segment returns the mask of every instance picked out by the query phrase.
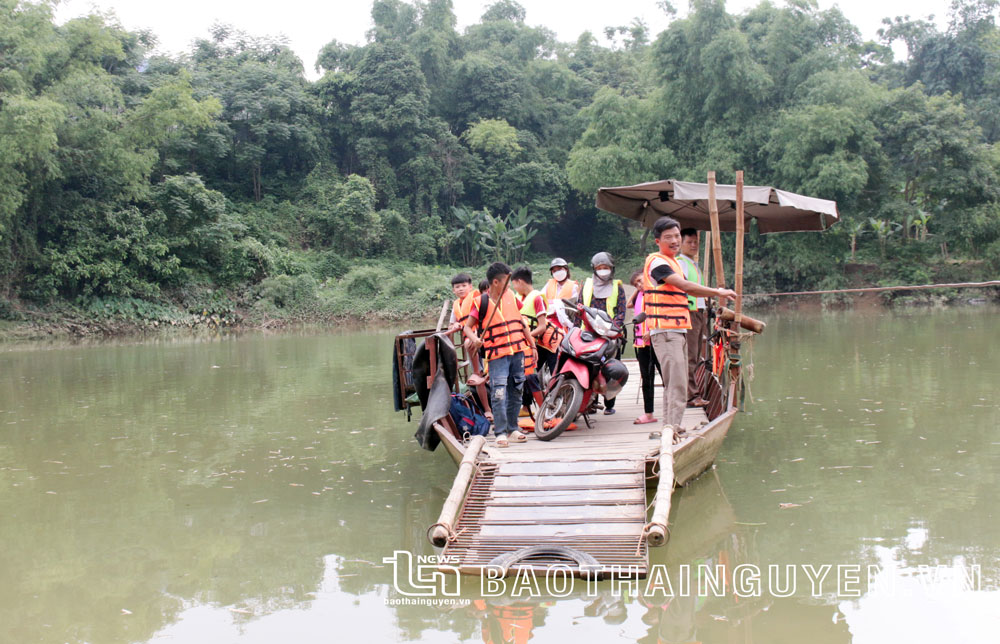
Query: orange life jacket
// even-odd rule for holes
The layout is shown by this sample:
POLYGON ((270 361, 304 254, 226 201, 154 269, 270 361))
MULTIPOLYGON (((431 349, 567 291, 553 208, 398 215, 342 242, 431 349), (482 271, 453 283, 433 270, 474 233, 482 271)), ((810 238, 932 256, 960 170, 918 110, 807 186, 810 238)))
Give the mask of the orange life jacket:
MULTIPOLYGON (((560 345, 565 335, 564 331, 559 328, 555 323, 549 322, 547 317, 547 325, 546 329, 540 337, 536 339, 536 344, 553 353, 557 353, 560 345)), ((553 313, 553 318, 555 317, 553 313)))
MULTIPOLYGON (((553 321, 556 313, 546 314, 546 328, 540 337, 535 338, 535 345, 554 353, 556 352, 565 334, 553 321)), ((522 305, 521 311, 527 322, 529 332, 537 329, 539 312, 535 310, 534 301, 525 301, 522 305)), ((533 291, 526 297, 530 300, 534 296, 542 297, 547 312, 548 302, 544 295, 537 291, 533 291)))
POLYGON ((463 298, 454 300, 452 313, 458 323, 464 325, 468 317, 472 307, 473 302, 481 293, 477 290, 472 290, 463 298))
POLYGON ((520 307, 513 293, 508 288, 501 297, 498 310, 495 302, 485 293, 473 302, 477 310, 481 337, 486 354, 486 361, 521 352, 526 352, 527 342, 527 331, 520 312, 520 307), (488 302, 485 312, 481 310, 481 304, 484 299, 488 302))
POLYGON ((537 352, 533 344, 529 341, 527 341, 523 352, 524 354, 524 374, 526 377, 535 373, 536 371, 538 361, 537 352))
MULTIPOLYGON (((552 302, 556 299, 573 298, 573 292, 579 287, 578 282, 568 279, 560 287, 558 282, 552 277, 546 284, 543 294, 546 300, 546 305, 552 302)), ((553 310, 549 318, 552 324, 561 330, 562 325, 557 316, 553 310)), ((554 346, 558 347, 558 343, 554 346)))
POLYGON ((666 262, 676 274, 683 276, 683 272, 677 260, 664 254, 656 252, 649 255, 646 259, 643 272, 645 289, 644 294, 643 309, 646 314, 646 324, 650 330, 669 329, 691 329, 687 293, 667 283, 658 284, 654 282, 650 274, 650 266, 654 260, 660 259, 666 262))

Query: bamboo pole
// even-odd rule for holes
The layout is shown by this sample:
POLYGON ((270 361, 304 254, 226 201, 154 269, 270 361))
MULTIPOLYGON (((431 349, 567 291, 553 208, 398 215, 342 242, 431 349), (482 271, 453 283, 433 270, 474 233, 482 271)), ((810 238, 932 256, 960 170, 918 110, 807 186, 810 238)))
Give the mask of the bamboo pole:
POLYGON ((665 427, 662 433, 659 457, 659 477, 652 517, 646 529, 647 541, 650 546, 658 547, 664 545, 670 536, 667 526, 671 503, 671 499, 674 483, 673 432, 670 427, 665 427))
POLYGON ((436 331, 439 332, 442 330, 449 303, 446 299, 443 304, 441 313, 436 327, 436 331))
POLYGON ((735 304, 735 323, 739 326, 742 318, 742 292, 744 248, 744 201, 743 197, 744 179, 744 174, 742 170, 736 172, 736 242, 734 288, 737 294, 735 304))
MULTIPOLYGON (((703 249, 703 258, 701 276, 702 274, 702 283, 707 286, 711 283, 710 274, 711 241, 712 237, 710 231, 706 231, 704 242, 704 246, 698 247, 703 249)), ((706 310, 712 309, 712 305, 708 298, 706 298, 706 310)), ((702 239, 699 231, 699 244, 702 244, 702 239)))
POLYGON ((442 509, 437 523, 430 527, 428 538, 434 546, 443 547, 447 544, 448 538, 454 531, 453 529, 461 504, 475 471, 475 462, 486 442, 485 436, 474 436, 467 445, 466 451, 459 465, 459 469, 450 492, 442 509))
POLYGON ((716 277, 716 283, 718 288, 724 288, 725 284, 724 270, 722 262, 721 235, 720 231, 718 206, 716 200, 716 176, 714 171, 708 171, 708 178, 709 204, 709 209, 712 237, 712 242, 714 258, 714 266, 716 277))
POLYGON ((868 287, 826 290, 791 292, 762 293, 748 294, 747 297, 772 297, 794 295, 811 295, 877 292, 887 292, 905 290, 922 290, 944 288, 982 288, 1000 286, 1000 280, 983 282, 953 283, 926 284, 922 285, 903 285, 880 287, 868 287))
MULTIPOLYGON (((739 324, 742 328, 760 334, 766 326, 764 322, 743 314, 739 324)), ((725 307, 720 307, 719 319, 727 321, 733 321, 737 318, 734 311, 725 307)))

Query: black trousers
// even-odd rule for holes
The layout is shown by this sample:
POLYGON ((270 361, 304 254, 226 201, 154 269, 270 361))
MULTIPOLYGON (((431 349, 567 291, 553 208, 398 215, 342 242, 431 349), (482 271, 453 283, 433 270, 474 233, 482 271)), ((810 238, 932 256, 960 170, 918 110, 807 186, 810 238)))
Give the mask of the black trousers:
POLYGON ((635 347, 635 350, 640 372, 642 394, 645 413, 650 414, 654 413, 654 400, 653 395, 655 376, 659 369, 659 363, 651 346, 644 347, 635 347))
POLYGON ((536 345, 538 356, 538 368, 540 369, 542 365, 547 365, 550 374, 554 374, 556 366, 557 354, 553 352, 551 352, 544 348, 536 345))

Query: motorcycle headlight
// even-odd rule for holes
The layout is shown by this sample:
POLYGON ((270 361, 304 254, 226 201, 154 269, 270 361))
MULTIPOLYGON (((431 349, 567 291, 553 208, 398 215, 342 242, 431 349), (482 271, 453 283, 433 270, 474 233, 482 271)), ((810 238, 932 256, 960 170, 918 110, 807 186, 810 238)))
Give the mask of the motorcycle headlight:
POLYGON ((604 319, 598 316, 588 315, 588 320, 595 332, 602 336, 608 336, 611 330, 612 325, 610 321, 604 319))

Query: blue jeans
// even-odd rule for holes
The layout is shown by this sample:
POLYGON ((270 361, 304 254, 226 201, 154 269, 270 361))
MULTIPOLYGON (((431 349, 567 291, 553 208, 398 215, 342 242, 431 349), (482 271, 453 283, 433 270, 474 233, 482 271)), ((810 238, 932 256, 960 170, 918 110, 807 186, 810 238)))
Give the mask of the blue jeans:
POLYGON ((494 418, 494 433, 497 438, 518 429, 517 423, 521 404, 523 386, 525 379, 523 364, 524 356, 522 352, 489 360, 488 364, 491 392, 491 405, 494 418))

